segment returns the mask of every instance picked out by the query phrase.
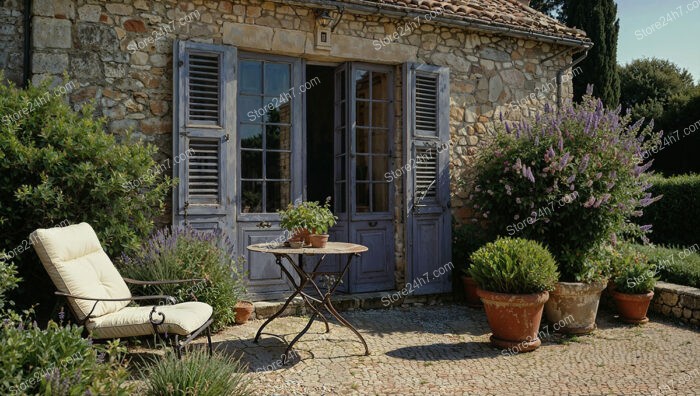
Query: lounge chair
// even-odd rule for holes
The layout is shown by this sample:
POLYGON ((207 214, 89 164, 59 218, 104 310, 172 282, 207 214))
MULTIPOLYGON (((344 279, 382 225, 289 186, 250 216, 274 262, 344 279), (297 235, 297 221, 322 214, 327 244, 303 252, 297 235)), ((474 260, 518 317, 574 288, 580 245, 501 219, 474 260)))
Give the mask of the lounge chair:
POLYGON ((211 336, 209 327, 212 322, 212 306, 201 302, 185 302, 177 304, 174 297, 162 295, 144 296, 132 296, 127 284, 148 285, 207 282, 203 279, 144 281, 138 281, 122 277, 103 249, 95 232, 89 224, 82 223, 70 226, 36 230, 31 236, 34 248, 54 284, 58 290, 55 294, 66 298, 72 313, 94 339, 107 339, 133 337, 156 334, 164 342, 171 336, 173 349, 180 358, 182 349, 201 333, 206 331, 209 353, 212 353, 211 336), (142 306, 128 306, 132 301, 159 301, 158 305, 142 306), (180 341, 179 336, 187 337, 180 341))

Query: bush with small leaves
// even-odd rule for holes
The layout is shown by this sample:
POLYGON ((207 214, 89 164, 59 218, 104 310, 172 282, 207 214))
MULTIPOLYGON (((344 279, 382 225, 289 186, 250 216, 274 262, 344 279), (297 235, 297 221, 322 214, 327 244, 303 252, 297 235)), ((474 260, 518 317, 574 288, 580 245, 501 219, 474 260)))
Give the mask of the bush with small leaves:
POLYGON ((538 242, 522 239, 500 238, 493 242, 486 244, 471 255, 472 265, 469 272, 481 289, 492 292, 512 294, 530 294, 553 290, 558 279, 558 274, 556 264, 550 252, 538 242))

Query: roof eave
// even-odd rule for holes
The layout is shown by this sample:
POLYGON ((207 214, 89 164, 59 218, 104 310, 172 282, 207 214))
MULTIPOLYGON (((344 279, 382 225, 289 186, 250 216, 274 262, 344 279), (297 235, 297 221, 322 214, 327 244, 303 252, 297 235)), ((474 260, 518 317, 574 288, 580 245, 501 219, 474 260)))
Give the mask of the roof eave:
MULTIPOLYGON (((593 45, 592 41, 571 37, 565 37, 538 32, 498 23, 490 23, 466 17, 456 17, 436 16, 431 19, 435 24, 452 27, 456 27, 489 33, 496 33, 518 38, 524 38, 553 44, 590 49, 593 45)), ((354 0, 350 2, 331 0, 308 0, 304 1, 290 0, 272 0, 276 2, 304 6, 315 5, 321 8, 335 9, 340 7, 360 13, 373 14, 379 13, 390 16, 411 18, 423 16, 424 13, 385 3, 380 5, 362 0, 354 0)))

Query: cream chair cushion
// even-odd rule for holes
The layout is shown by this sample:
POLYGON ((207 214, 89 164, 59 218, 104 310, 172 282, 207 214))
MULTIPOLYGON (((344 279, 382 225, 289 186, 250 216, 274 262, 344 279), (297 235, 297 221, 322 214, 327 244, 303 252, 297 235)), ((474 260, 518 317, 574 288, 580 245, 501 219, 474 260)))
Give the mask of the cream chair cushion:
MULTIPOLYGON (((148 318, 153 306, 144 306, 142 307, 127 307, 117 312, 90 319, 86 325, 93 338, 99 339, 104 338, 120 338, 154 334, 153 328, 148 318)), ((160 315, 154 314, 153 318, 159 323, 163 319, 164 323, 158 326, 158 332, 171 334, 188 335, 201 327, 212 315, 212 307, 207 304, 199 302, 185 302, 181 304, 157 306, 156 310, 164 315, 164 319, 160 315)))
MULTIPOLYGON (((86 223, 48 229, 38 229, 30 237, 34 243, 34 247, 44 267, 58 290, 77 296, 95 298, 131 298, 131 293, 121 276, 103 249, 96 234, 90 225, 86 223)), ((128 305, 129 301, 121 302, 99 302, 92 313, 91 317, 98 317, 117 312, 128 305)), ((87 300, 68 299, 74 312, 80 321, 85 319, 92 309, 95 302, 87 300)))

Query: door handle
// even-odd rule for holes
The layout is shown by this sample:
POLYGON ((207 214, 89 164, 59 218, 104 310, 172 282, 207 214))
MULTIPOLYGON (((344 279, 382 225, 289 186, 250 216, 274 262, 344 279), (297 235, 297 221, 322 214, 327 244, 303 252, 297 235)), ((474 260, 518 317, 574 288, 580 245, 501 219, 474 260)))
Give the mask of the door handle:
POLYGON ((262 221, 255 225, 259 228, 269 228, 273 225, 270 222, 262 221))
POLYGON ((376 222, 378 221, 371 221, 368 223, 369 227, 376 227, 378 223, 376 222))

